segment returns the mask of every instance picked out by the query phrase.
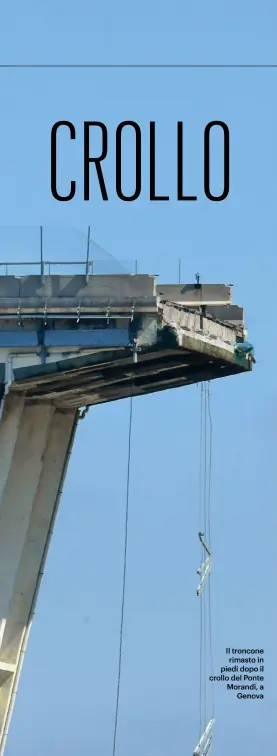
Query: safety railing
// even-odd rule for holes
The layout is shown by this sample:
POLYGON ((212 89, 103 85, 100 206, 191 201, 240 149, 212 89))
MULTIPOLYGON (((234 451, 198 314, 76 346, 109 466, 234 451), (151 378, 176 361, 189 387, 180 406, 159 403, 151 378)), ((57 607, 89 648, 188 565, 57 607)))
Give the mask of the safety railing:
POLYGON ((0 261, 0 275, 14 275, 13 268, 19 269, 27 268, 31 269, 27 273, 39 273, 41 276, 59 273, 57 269, 59 267, 66 269, 65 273, 71 274, 76 273, 82 273, 87 276, 91 275, 110 274, 138 274, 138 265, 137 260, 131 261, 117 261, 118 264, 113 271, 113 266, 100 260, 89 259, 84 261, 76 260, 61 261, 57 260, 25 261, 0 261), (79 269, 77 270, 71 270, 72 267, 79 269))
MULTIPOLYGON (((90 226, 84 231, 66 227, 41 226, 29 227, 6 227, 0 225, 0 277, 6 275, 24 276, 33 274, 42 276, 51 274, 62 275, 69 275, 82 274, 87 277, 91 275, 115 275, 144 273, 149 272, 158 277, 159 273, 155 270, 156 266, 156 255, 154 255, 152 262, 150 257, 147 271, 141 269, 142 265, 135 259, 119 259, 104 249, 93 240, 90 226), (150 265, 154 268, 149 270, 150 265)), ((171 254, 169 263, 172 268, 171 279, 180 283, 182 279, 181 258, 174 258, 171 254)))
POLYGON ((33 227, 0 227, 0 276, 7 275, 21 275, 36 274, 42 276, 54 274, 66 274, 73 275, 79 273, 87 276, 105 274, 109 275, 132 274, 138 274, 138 260, 119 260, 93 241, 91 237, 91 230, 89 226, 86 233, 70 229, 52 228, 47 226, 33 227))

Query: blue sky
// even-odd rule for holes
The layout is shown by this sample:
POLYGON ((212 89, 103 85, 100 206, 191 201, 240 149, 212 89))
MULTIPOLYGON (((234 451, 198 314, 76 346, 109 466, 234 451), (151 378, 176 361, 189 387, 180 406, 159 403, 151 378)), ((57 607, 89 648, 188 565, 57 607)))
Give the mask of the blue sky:
MULTIPOLYGON (((249 338, 256 346, 257 364, 252 375, 234 377, 212 385, 214 449, 212 516, 214 564, 212 584, 215 668, 224 664, 226 645, 266 648, 266 697, 264 701, 239 701, 217 683, 214 756, 248 753, 257 756, 273 748, 273 720, 276 709, 276 620, 274 571, 276 567, 276 427, 277 413, 275 329, 276 249, 276 69, 104 70, 1 70, 0 170, 0 199, 4 226, 47 226, 47 250, 52 257, 83 256, 85 227, 91 225, 92 238, 118 260, 137 259, 140 271, 160 274, 160 282, 177 280, 179 256, 182 261, 182 280, 189 283, 199 270, 203 281, 233 283, 235 303, 245 306, 249 338), (108 125, 111 145, 104 170, 111 197, 104 204, 94 184, 93 199, 86 204, 79 193, 71 203, 57 203, 50 194, 50 131, 55 120, 73 120, 78 137, 73 148, 65 139, 60 158, 60 175, 65 187, 71 177, 82 183, 82 121, 101 120, 108 125), (136 203, 123 203, 115 197, 114 134, 118 122, 131 118, 141 125, 143 141, 143 193, 136 203), (225 203, 210 203, 203 195, 203 133, 206 122, 221 118, 229 125, 231 144, 231 192, 225 203), (185 121, 188 188, 200 197, 196 203, 178 203, 174 197, 176 158, 176 120, 185 121), (173 195, 169 203, 150 203, 147 192, 149 120, 157 121, 159 183, 173 195), (73 227, 74 232, 49 230, 51 226, 73 227)), ((116 687, 128 426, 128 401, 94 408, 80 425, 44 577, 7 746, 7 756, 23 753, 33 756, 111 755, 116 687)), ((134 402, 130 513, 130 541, 118 756, 177 756, 192 752, 198 732, 198 607, 195 591, 198 545, 199 389, 192 387, 141 398, 134 402)), ((276 6, 275 2, 189 3, 99 5, 48 0, 47 4, 14 3, 1 9, 0 63, 126 62, 275 63, 276 6)), ((0 258, 34 256, 31 230, 0 232, 0 258)), ((131 144, 127 143, 125 181, 131 180, 131 144)), ((216 153, 215 170, 219 178, 219 159, 216 153)))

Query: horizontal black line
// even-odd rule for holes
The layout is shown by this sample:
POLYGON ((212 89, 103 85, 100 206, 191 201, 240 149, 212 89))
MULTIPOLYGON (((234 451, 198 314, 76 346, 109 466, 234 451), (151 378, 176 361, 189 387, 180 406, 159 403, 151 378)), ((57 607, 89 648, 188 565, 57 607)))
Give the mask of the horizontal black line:
POLYGON ((126 63, 118 64, 85 63, 71 64, 35 64, 10 64, 0 64, 0 69, 60 69, 91 69, 96 68, 103 69, 107 68, 122 69, 128 68, 135 69, 182 69, 189 68, 200 69, 207 68, 211 69, 215 68, 230 69, 243 68, 262 69, 277 68, 277 64, 262 63, 262 64, 249 63, 243 64, 238 63, 232 64, 216 64, 208 63, 210 64, 176 63, 163 64, 158 63, 150 64, 144 63, 130 64, 126 63))

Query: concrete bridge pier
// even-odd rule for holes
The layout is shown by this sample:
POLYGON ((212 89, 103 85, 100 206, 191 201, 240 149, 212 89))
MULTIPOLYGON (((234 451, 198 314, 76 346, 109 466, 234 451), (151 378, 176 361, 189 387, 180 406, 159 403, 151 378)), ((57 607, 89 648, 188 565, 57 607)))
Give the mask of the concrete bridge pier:
POLYGON ((31 623, 34 607, 60 496, 77 422, 76 409, 58 409, 51 402, 40 404, 28 403, 23 396, 11 395, 6 398, 0 428, 0 755, 4 750, 9 722, 31 623))

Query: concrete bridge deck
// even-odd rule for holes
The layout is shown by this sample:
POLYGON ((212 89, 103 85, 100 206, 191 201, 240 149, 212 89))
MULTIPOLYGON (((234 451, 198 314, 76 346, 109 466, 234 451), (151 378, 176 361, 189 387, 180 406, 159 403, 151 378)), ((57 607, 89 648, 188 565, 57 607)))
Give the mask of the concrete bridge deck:
POLYGON ((126 397, 132 392, 136 395, 230 375, 248 370, 250 365, 236 354, 235 345, 244 335, 243 309, 231 305, 231 287, 222 285, 157 285, 154 276, 91 276, 87 283, 85 276, 52 276, 46 277, 28 276, 23 279, 7 276, 0 280, 0 396, 4 396, 8 385, 10 394, 18 393, 33 401, 51 400, 58 407, 78 407, 126 397))
POLYGON ((4 752, 8 729, 41 578, 79 417, 79 408, 147 393, 251 371, 251 360, 237 353, 235 345, 245 337, 243 309, 232 304, 232 287, 221 285, 157 285, 154 276, 112 276, 54 276, 0 277, 0 393, 1 411, 0 434, 0 755, 4 752))

